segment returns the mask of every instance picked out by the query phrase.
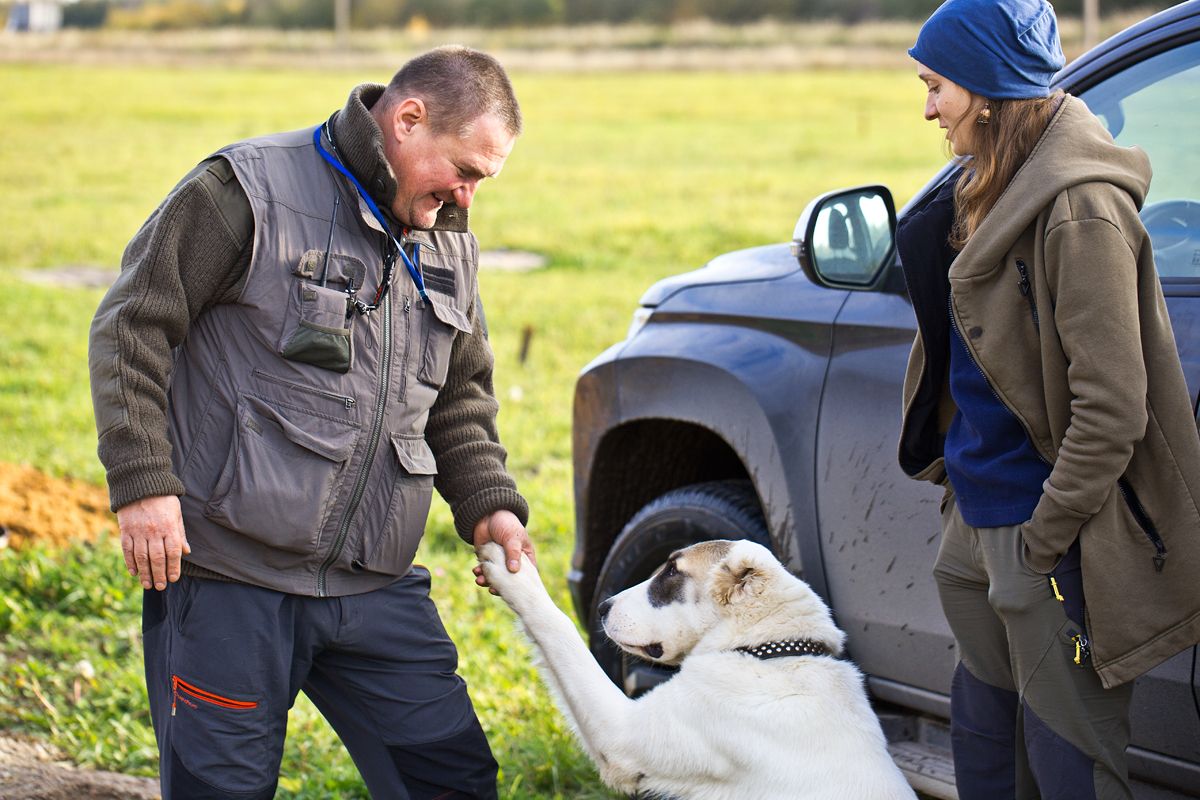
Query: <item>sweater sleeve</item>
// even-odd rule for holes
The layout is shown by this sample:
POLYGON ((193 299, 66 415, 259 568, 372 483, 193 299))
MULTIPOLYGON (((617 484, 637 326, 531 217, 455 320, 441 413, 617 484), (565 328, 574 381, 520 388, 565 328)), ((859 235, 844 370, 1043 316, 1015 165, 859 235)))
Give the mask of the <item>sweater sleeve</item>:
POLYGON ((227 161, 218 157, 201 163, 181 181, 142 227, 123 253, 122 272, 101 303, 92 323, 89 339, 89 365, 93 403, 99 439, 98 454, 106 469, 112 510, 146 497, 183 493, 182 483, 173 473, 166 414, 169 384, 173 367, 172 350, 182 342, 192 321, 214 304, 235 301, 244 284, 252 252, 253 217, 249 202, 227 161))
POLYGON ((453 343, 447 380, 430 412, 425 435, 439 466, 434 486, 449 505, 454 516, 456 531, 468 544, 473 543, 474 526, 487 514, 503 509, 510 510, 526 525, 529 514, 528 502, 517 492, 515 481, 506 469, 506 451, 499 441, 496 418, 499 407, 493 388, 494 357, 485 331, 480 304, 477 299, 468 315, 473 333, 457 335, 453 343))

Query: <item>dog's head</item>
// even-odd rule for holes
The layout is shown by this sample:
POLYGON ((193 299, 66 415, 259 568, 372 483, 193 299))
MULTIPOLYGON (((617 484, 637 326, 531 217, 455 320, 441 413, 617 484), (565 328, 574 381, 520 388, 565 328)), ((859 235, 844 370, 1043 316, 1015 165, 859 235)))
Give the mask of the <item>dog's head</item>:
POLYGON ((804 582, 788 573, 767 548, 750 541, 707 541, 676 551, 647 581, 611 597, 600 606, 602 623, 607 636, 623 649, 635 655, 669 665, 678 665, 689 653, 758 645, 767 641, 806 638, 824 642, 832 652, 840 652, 845 636, 834 626, 827 607, 804 582))

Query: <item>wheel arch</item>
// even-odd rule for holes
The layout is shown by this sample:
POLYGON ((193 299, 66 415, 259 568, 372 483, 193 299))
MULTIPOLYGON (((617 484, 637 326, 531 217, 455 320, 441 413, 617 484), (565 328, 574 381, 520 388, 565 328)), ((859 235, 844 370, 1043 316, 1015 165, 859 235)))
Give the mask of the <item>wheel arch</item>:
POLYGON ((639 418, 622 423, 607 431, 598 443, 590 466, 586 506, 579 515, 581 552, 579 602, 590 603, 604 559, 627 522, 643 507, 656 498, 676 488, 712 480, 752 479, 739 454, 715 432, 694 422, 663 418, 639 418))
POLYGON ((741 325, 668 321, 650 324, 639 336, 610 348, 583 370, 576 385, 573 433, 576 516, 576 546, 569 580, 576 608, 584 619, 604 557, 623 527, 642 506, 669 490, 702 481, 745 478, 752 482, 766 520, 776 557, 824 598, 827 594, 816 530, 814 439, 829 348, 828 324, 823 321, 794 323, 776 330, 761 330, 741 325))

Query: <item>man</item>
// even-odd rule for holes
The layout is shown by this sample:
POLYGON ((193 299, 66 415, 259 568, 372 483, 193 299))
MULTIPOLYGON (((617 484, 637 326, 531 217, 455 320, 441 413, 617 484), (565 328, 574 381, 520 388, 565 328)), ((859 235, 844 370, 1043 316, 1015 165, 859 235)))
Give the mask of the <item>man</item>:
POLYGON ((482 180, 498 175, 522 127, 519 107, 504 69, 491 57, 465 47, 442 47, 409 61, 387 87, 363 83, 324 125, 232 144, 201 163, 166 198, 126 249, 121 275, 97 311, 90 339, 91 378, 99 441, 128 569, 145 588, 143 620, 148 693, 159 746, 163 799, 274 797, 289 708, 302 688, 339 733, 375 798, 495 798, 496 765, 456 668, 457 655, 428 596, 429 572, 412 564, 435 486, 451 507, 458 533, 470 543, 500 542, 513 571, 533 548, 524 527, 529 510, 508 473, 496 430, 490 349, 476 281, 478 243, 467 230, 467 210, 482 180))

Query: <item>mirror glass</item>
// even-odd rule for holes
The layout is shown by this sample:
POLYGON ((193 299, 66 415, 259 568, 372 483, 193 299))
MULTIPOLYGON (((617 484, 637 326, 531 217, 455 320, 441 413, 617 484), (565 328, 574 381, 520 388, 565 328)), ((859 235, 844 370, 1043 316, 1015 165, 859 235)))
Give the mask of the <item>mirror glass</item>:
POLYGON ((833 282, 867 284, 873 280, 890 252, 893 238, 892 217, 883 196, 873 190, 857 190, 828 198, 818 209, 810 238, 811 256, 814 268, 826 279, 833 282))

